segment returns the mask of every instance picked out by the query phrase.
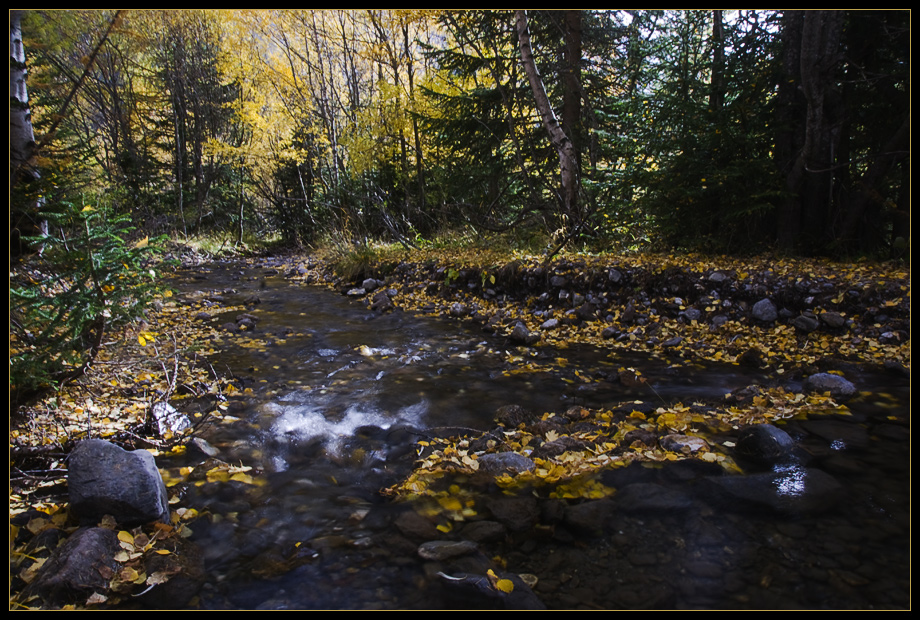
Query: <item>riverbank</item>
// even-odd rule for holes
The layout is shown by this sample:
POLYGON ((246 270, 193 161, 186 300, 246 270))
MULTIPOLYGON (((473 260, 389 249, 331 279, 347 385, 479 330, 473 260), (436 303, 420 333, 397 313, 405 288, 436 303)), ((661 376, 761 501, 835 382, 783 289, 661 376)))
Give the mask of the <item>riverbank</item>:
POLYGON ((371 308, 381 312, 395 309, 449 316, 482 324, 485 331, 504 335, 520 343, 562 347, 578 341, 615 349, 640 350, 670 358, 697 359, 774 367, 780 374, 830 359, 910 368, 910 268, 894 263, 833 264, 825 261, 780 259, 764 256, 745 259, 694 255, 578 256, 561 257, 547 264, 534 257, 519 256, 502 259, 488 252, 444 253, 432 251, 405 252, 391 248, 385 251, 327 255, 301 260, 287 272, 308 282, 331 284, 356 297, 366 297, 371 308))

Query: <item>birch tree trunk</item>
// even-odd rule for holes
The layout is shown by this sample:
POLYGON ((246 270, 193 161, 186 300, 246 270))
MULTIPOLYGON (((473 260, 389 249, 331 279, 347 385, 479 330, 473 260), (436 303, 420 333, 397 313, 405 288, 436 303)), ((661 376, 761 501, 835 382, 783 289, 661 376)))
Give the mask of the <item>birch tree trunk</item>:
MULTIPOLYGON (((27 74, 21 28, 22 12, 14 9, 10 14, 10 214, 10 250, 12 254, 19 254, 27 250, 21 240, 21 235, 48 234, 48 222, 40 217, 41 200, 31 195, 30 191, 24 187, 39 179, 40 175, 35 163, 36 145, 30 111, 26 81, 27 74)), ((38 246, 39 254, 44 246, 38 246)))
POLYGON ((26 79, 26 67, 21 28, 22 12, 18 10, 10 11, 10 179, 11 186, 15 185, 23 175, 36 179, 38 172, 31 166, 35 148, 34 133, 30 115, 26 79))

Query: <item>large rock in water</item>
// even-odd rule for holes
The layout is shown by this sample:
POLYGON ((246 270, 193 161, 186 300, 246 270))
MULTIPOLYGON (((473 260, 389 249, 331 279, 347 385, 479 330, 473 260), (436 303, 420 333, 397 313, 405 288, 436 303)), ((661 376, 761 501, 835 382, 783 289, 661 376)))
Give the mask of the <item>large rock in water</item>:
POLYGON ((774 464, 788 461, 792 458, 795 442, 784 430, 769 424, 755 424, 744 427, 737 438, 734 453, 760 467, 769 467, 774 464))
POLYGON ((40 568, 35 578, 24 591, 23 595, 25 600, 33 596, 40 597, 44 606, 54 606, 77 603, 83 603, 95 592, 104 592, 108 589, 111 576, 117 570, 118 564, 113 558, 120 548, 117 533, 111 529, 96 527, 78 529, 70 538, 54 551, 51 557, 40 568))
POLYGON ((83 525, 97 525, 104 515, 111 515, 120 526, 131 527, 154 521, 169 522, 168 498, 165 485, 157 468, 153 455, 145 450, 129 452, 107 441, 93 439, 80 442, 70 456, 68 478, 71 514, 83 525))
POLYGON ((855 385, 843 377, 832 373, 816 373, 808 377, 804 384, 805 391, 822 393, 829 392, 832 397, 839 400, 847 399, 856 395, 857 391, 855 385))
POLYGON ((724 476, 708 478, 711 488, 715 492, 713 498, 729 509, 743 512, 748 511, 759 513, 766 511, 785 516, 807 516, 821 513, 838 505, 847 496, 844 487, 832 476, 818 469, 788 465, 778 467, 767 473, 739 476, 724 476))

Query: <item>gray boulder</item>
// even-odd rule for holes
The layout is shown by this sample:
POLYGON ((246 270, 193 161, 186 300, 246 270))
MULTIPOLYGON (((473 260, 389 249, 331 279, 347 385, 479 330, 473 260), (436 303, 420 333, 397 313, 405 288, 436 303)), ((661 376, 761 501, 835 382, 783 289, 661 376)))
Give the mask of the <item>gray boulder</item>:
POLYGON ((817 373, 808 377, 804 384, 805 391, 822 393, 829 392, 831 396, 837 399, 843 399, 850 398, 856 395, 857 391, 855 385, 843 377, 832 373, 817 373))
POLYGON ((795 447, 795 442, 784 430, 769 424, 755 424, 743 427, 736 441, 734 451, 736 455, 757 465, 764 467, 789 460, 795 447))
POLYGON ((45 606, 56 606, 68 604, 83 603, 95 592, 107 592, 111 576, 119 565, 113 558, 119 548, 117 533, 112 529, 96 527, 79 529, 58 548, 41 568, 36 576, 23 593, 23 598, 39 597, 45 606))
POLYGON ((97 525, 104 515, 111 515, 120 526, 131 527, 154 521, 169 522, 168 498, 165 485, 157 468, 153 455, 145 450, 129 452, 104 440, 92 439, 80 442, 70 456, 68 479, 71 513, 83 525, 97 525))
POLYGON ((771 300, 765 298, 757 302, 752 309, 752 316, 759 321, 772 322, 777 319, 778 315, 776 307, 771 300))

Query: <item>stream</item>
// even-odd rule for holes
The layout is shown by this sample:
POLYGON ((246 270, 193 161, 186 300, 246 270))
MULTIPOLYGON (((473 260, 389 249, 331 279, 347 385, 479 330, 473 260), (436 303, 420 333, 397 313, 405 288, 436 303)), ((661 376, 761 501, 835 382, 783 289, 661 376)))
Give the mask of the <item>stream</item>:
MULTIPOLYGON (((492 562, 510 573, 536 575, 532 594, 549 609, 749 609, 778 608, 883 609, 910 607, 909 379, 878 373, 850 377, 860 390, 880 395, 852 405, 852 415, 821 428, 803 424, 787 429, 810 456, 809 466, 832 476, 845 489, 846 499, 829 509, 799 514, 777 514, 712 500, 702 480, 714 471, 680 462, 654 467, 631 465, 607 480, 619 489, 634 484, 679 494, 679 502, 666 493, 653 511, 647 497, 610 517, 596 533, 577 530, 552 514, 559 503, 540 503, 540 526, 478 536, 479 557, 453 562, 421 559, 407 521, 413 505, 384 498, 380 492, 410 473, 418 441, 434 426, 490 430, 497 407, 516 404, 535 412, 562 412, 574 405, 597 409, 628 400, 668 403, 720 398, 732 390, 767 380, 762 371, 731 365, 666 364, 646 356, 575 345, 562 352, 545 347, 518 347, 467 322, 397 312, 374 314, 362 302, 326 288, 290 282, 267 263, 261 267, 214 265, 181 275, 180 297, 208 300, 215 325, 235 320, 241 311, 221 309, 243 304, 256 320, 254 331, 222 335, 210 360, 216 371, 234 376, 241 391, 229 400, 231 421, 212 425, 202 433, 223 462, 251 467, 262 484, 219 482, 188 486, 181 503, 203 515, 191 524, 193 542, 201 549, 207 580, 197 604, 204 609, 432 609, 501 607, 506 601, 477 598, 441 577, 492 562), (640 368, 648 383, 633 391, 613 382, 578 380, 609 375, 622 367, 640 368)), ((185 461, 175 456, 160 467, 194 464, 192 450, 185 461)), ((467 533, 482 532, 485 524, 472 519, 467 533)), ((466 529, 443 537, 465 539, 466 529)))

